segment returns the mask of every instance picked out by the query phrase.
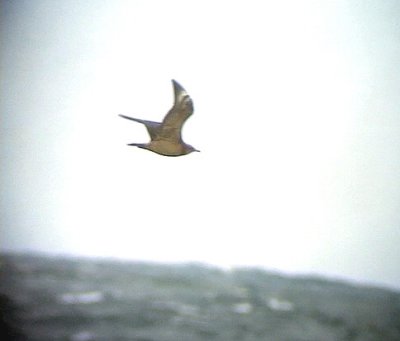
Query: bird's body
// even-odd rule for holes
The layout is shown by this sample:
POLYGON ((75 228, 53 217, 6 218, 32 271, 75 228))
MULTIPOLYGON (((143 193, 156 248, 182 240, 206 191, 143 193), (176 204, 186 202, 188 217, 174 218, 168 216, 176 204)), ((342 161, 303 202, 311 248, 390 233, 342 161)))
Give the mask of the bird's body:
POLYGON ((183 87, 174 80, 172 80, 174 91, 174 104, 173 106, 164 118, 162 122, 156 122, 139 119, 121 115, 121 117, 141 123, 145 125, 150 136, 151 140, 149 143, 131 143, 130 146, 134 146, 152 151, 159 154, 167 156, 178 156, 185 155, 197 150, 183 141, 181 134, 182 127, 185 122, 193 113, 193 104, 191 99, 183 87))

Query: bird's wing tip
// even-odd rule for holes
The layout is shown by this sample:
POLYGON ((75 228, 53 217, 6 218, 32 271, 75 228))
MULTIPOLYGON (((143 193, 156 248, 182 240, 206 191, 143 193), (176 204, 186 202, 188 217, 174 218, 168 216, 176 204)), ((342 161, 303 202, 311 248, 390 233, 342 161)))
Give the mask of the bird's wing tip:
POLYGON ((176 92, 182 92, 186 91, 182 85, 178 82, 176 80, 172 79, 172 83, 174 88, 176 92))

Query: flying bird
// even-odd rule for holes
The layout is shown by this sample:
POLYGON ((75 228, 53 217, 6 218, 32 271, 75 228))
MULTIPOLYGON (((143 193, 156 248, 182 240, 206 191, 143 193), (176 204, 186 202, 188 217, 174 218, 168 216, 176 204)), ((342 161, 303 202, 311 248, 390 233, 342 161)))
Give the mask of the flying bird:
POLYGON ((149 143, 130 143, 129 146, 134 146, 152 151, 153 152, 166 156, 178 156, 185 155, 198 150, 183 141, 181 131, 185 122, 193 113, 193 103, 186 91, 177 81, 172 80, 174 91, 174 103, 172 107, 166 115, 161 123, 129 117, 124 115, 118 115, 126 119, 127 119, 144 124, 149 134, 151 139, 149 143))

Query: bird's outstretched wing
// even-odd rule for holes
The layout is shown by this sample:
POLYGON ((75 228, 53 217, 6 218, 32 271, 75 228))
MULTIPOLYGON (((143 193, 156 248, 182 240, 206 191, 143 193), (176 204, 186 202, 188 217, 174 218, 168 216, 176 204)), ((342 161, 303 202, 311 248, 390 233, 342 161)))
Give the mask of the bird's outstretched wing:
POLYGON ((175 142, 181 142, 182 140, 181 133, 182 127, 185 122, 193 113, 193 103, 190 97, 185 90, 179 83, 172 79, 174 90, 174 105, 167 114, 164 119, 161 125, 160 133, 159 138, 175 142))
POLYGON ((145 125, 147 129, 151 139, 153 140, 158 138, 160 133, 161 123, 145 120, 135 118, 123 115, 120 114, 119 116, 123 118, 127 119, 144 124, 145 125))

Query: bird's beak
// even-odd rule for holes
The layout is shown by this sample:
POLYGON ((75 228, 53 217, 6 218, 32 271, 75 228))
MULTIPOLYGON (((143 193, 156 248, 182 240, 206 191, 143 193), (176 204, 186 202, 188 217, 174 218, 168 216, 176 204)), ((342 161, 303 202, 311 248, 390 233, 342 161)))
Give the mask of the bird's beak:
POLYGON ((195 149, 196 152, 200 152, 200 150, 195 149))

